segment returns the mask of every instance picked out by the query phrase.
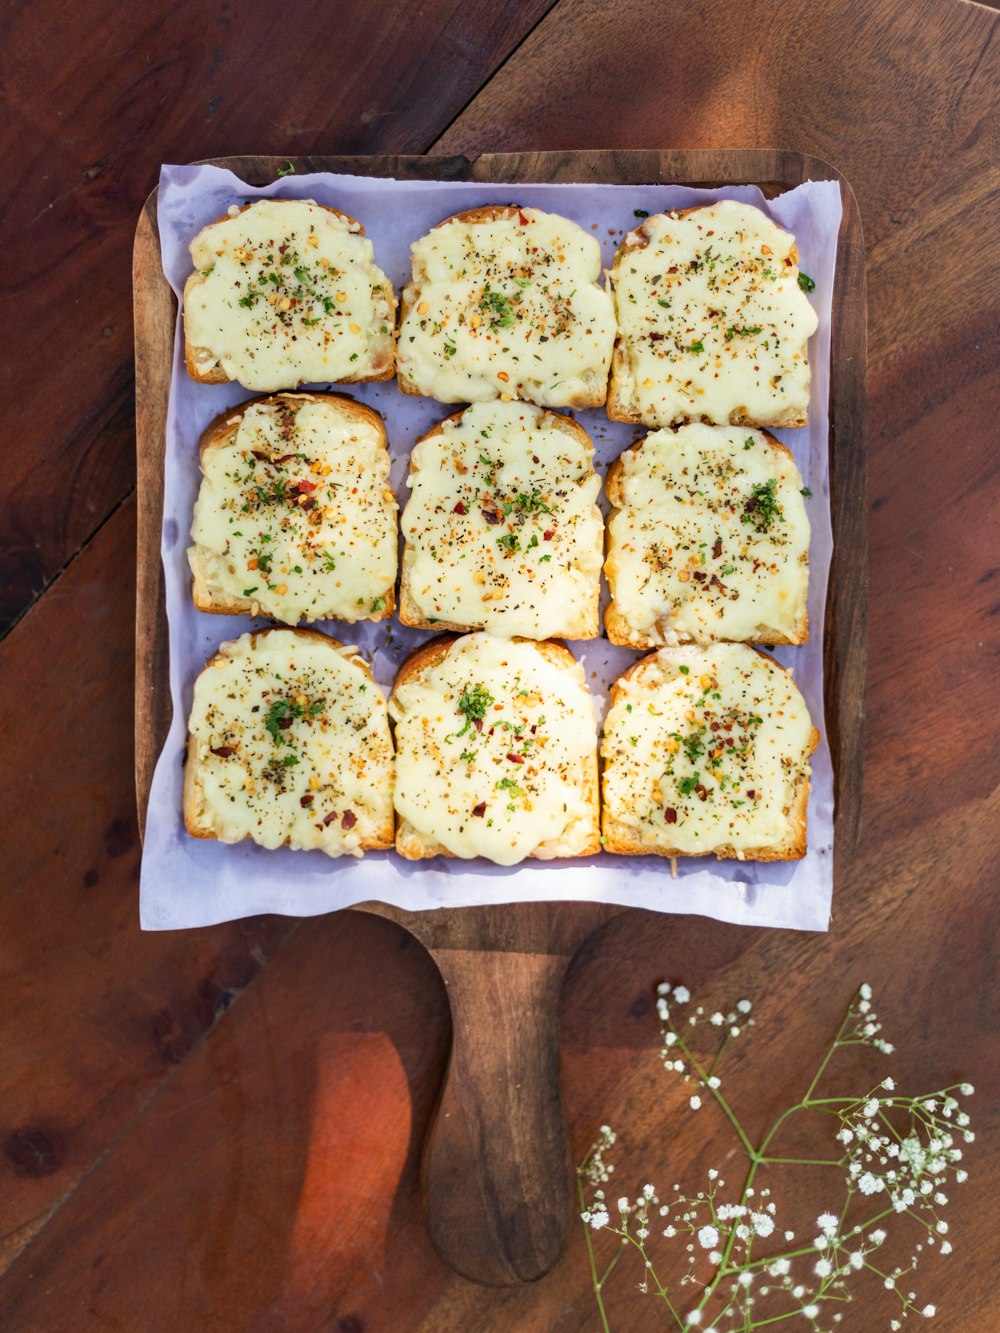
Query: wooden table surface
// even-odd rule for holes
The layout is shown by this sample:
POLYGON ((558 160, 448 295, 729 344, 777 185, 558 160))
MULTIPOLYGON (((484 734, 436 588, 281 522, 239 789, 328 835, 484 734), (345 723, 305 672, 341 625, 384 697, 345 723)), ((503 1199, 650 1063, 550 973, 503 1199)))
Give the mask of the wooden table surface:
MULTIPOLYGON (((4 468, 0 478, 0 756, 5 789, 1 880, 0 1329, 423 1331, 587 1330, 599 1327, 579 1231, 552 1273, 529 1288, 485 1289, 451 1274, 427 1241, 421 1210, 418 1155, 449 1050, 448 998, 431 960, 401 927, 376 917, 264 918, 188 933, 141 935, 137 918, 138 840, 131 773, 135 534, 130 253, 135 219, 161 163, 232 153, 470 152, 585 147, 787 147, 828 159, 853 183, 864 223, 868 264, 870 588, 868 734, 861 845, 840 867, 830 934, 811 937, 632 912, 617 917, 578 955, 562 994, 561 1047, 571 1149, 579 1157, 604 1121, 622 1134, 616 1187, 672 1179, 725 1158, 731 1144, 715 1119, 688 1123, 683 1089, 660 1068, 652 986, 669 976, 709 998, 755 996, 761 1024, 746 1040, 733 1078, 755 1125, 786 1103, 860 981, 872 982, 895 1054, 889 1067, 899 1086, 926 1090, 967 1077, 978 1086, 969 1180, 949 1208, 954 1255, 922 1262, 917 1281, 945 1331, 1000 1328, 996 1291, 998 1153, 996 580, 995 481, 998 393, 996 13, 966 0, 773 0, 665 4, 660 0, 437 0, 272 7, 258 0, 128 6, 95 0, 73 9, 38 0, 8 17, 0 66, 4 162, 4 468)), ((607 1291, 613 1328, 629 1333, 668 1326, 632 1276, 607 1291)), ((887 1328, 893 1296, 869 1282, 844 1317, 851 1333, 887 1328)))

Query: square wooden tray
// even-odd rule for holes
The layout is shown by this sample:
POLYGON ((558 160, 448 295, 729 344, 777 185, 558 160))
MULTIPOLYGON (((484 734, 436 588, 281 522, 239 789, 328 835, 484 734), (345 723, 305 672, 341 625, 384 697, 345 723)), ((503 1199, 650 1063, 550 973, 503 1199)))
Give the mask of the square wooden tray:
MULTIPOLYGON (((531 1280, 549 1270, 559 1254, 569 1213, 569 1172, 559 1088, 557 1020, 559 992, 566 967, 588 935, 623 908, 562 902, 410 913, 376 903, 361 907, 402 923, 430 950, 448 984, 454 1031, 450 1066, 423 1156, 430 1234, 445 1260, 472 1280, 500 1285, 531 1280)), ((752 183, 771 198, 810 179, 838 181, 843 205, 833 296, 829 443, 834 550, 825 616, 824 682, 825 723, 835 773, 835 864, 855 846, 860 826, 865 702, 867 557, 866 452, 866 294, 861 222, 854 194, 833 167, 808 155, 776 150, 601 151, 495 154, 474 157, 308 157, 291 159, 297 173, 322 172, 427 180, 632 184, 667 183, 711 187, 752 183)), ((166 422, 177 304, 161 268, 154 189, 136 226, 134 269, 138 485, 135 774, 140 830, 144 829, 152 772, 170 724, 167 627, 160 550, 166 422)), ((288 160, 269 157, 210 158, 249 183, 270 183, 288 160)))

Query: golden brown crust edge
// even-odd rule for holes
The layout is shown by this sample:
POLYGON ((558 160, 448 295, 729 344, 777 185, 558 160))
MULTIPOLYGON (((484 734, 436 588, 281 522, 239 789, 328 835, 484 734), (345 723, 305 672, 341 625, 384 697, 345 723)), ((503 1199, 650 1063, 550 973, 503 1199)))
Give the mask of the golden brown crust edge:
MULTIPOLYGON (((342 395, 327 392, 290 390, 254 397, 219 414, 205 429, 199 441, 199 457, 203 462, 207 454, 232 442, 246 411, 255 404, 269 405, 291 398, 308 401, 319 401, 333 403, 350 418, 373 427, 379 433, 383 447, 388 453, 388 440, 384 421, 378 412, 364 404, 342 395)), ((198 610, 209 614, 243 616, 256 614, 253 608, 259 605, 251 598, 235 598, 225 602, 214 599, 208 588, 201 565, 192 565, 191 591, 193 603, 198 610)), ((376 622, 389 618, 396 609, 395 581, 381 595, 384 603, 382 611, 359 617, 318 617, 335 619, 346 624, 376 622)))
MULTIPOLYGON (((642 416, 640 412, 628 408, 625 403, 625 386, 629 378, 627 362, 623 349, 623 339, 618 333, 614 344, 607 396, 606 414, 610 420, 656 428, 658 423, 642 416)), ((755 428, 796 428, 808 425, 808 415, 790 412, 781 417, 764 420, 751 419, 738 412, 730 412, 728 425, 755 428)), ((627 234, 618 249, 612 268, 616 267, 622 256, 634 250, 644 248, 650 242, 644 231, 645 222, 627 234)), ((720 424, 703 415, 692 415, 669 424, 676 425, 698 422, 705 424, 720 424)), ((678 217, 686 217, 712 205, 705 204, 679 210, 670 210, 678 217)), ((798 247, 793 243, 790 253, 794 263, 798 263, 798 247)))
MULTIPOLYGON (((789 813, 789 835, 785 842, 776 847, 738 849, 728 846, 704 852, 696 853, 675 848, 651 845, 642 841, 633 829, 614 818, 609 812, 605 796, 604 772, 606 765, 602 764, 602 830, 605 850, 617 855, 653 855, 670 858, 715 856, 717 860, 738 859, 763 862, 798 860, 805 856, 807 849, 807 812, 811 783, 811 773, 803 773, 797 783, 789 813)), ((635 662, 613 683, 609 698, 609 711, 616 703, 622 691, 621 686, 657 655, 655 651, 635 662)), ((811 756, 820 740, 820 732, 813 726, 804 754, 806 760, 811 756)), ((788 670, 754 646, 755 652, 780 671, 788 670)))
MULTIPOLYGON (((460 633, 476 631, 496 622, 488 620, 476 625, 426 619, 413 598, 410 585, 410 577, 414 556, 413 546, 405 537, 401 563, 399 618, 401 623, 410 627, 460 633)), ((598 637, 600 632, 600 581, 599 572, 593 581, 592 595, 579 607, 576 621, 551 631, 544 638, 590 639, 598 637)), ((559 412, 543 407, 541 411, 556 422, 557 428, 577 437, 592 450, 593 443, 588 433, 578 422, 559 412)), ((442 419, 415 442, 419 444, 433 437, 444 434, 444 428, 449 422, 462 420, 466 409, 442 419)), ((416 472, 411 451, 407 474, 412 477, 416 472)))
MULTIPOLYGON (((189 835, 201 839, 217 840, 217 835, 211 825, 200 821, 198 814, 201 792, 199 777, 200 741, 189 730, 186 744, 182 793, 182 809, 185 828, 189 835)), ((276 626, 251 633, 252 648, 256 648, 258 641, 271 633, 280 632, 315 638, 339 653, 348 646, 336 639, 314 629, 276 626)), ((394 840, 394 817, 390 802, 390 809, 385 822, 375 836, 358 844, 362 851, 392 849, 394 840)), ((199 676, 212 669, 217 660, 224 660, 228 655, 220 649, 208 659, 199 676)), ((377 684, 369 666, 359 654, 354 653, 351 660, 359 665, 373 684, 377 684)), ((248 836, 241 841, 250 840, 248 836)))
MULTIPOLYGON (((617 645, 642 650, 658 649, 669 645, 649 636, 633 634, 626 619, 617 608, 614 595, 614 583, 617 573, 615 554, 610 537, 610 520, 623 508, 622 481, 624 470, 624 454, 638 452, 646 441, 645 436, 623 451, 608 467, 605 478, 605 492, 612 508, 605 526, 607 549, 604 571, 612 598, 604 611, 604 628, 609 641, 617 645)), ((788 634, 761 626, 754 637, 739 641, 750 645, 789 646, 803 646, 809 639, 808 604, 805 600, 794 633, 788 634)), ((765 438, 767 445, 785 454, 794 464, 795 460, 791 450, 763 427, 748 427, 759 431, 765 438)), ((694 639, 678 639, 678 645, 695 644, 694 639)), ((733 640, 708 640, 704 643, 729 642, 733 640)), ((660 428, 677 431, 680 427, 660 428)), ((807 551, 805 563, 809 564, 807 551)))
MULTIPOLYGON (((211 355, 210 349, 200 348, 190 343, 187 336, 185 319, 184 350, 185 367, 192 381, 205 384, 236 383, 216 361, 206 372, 200 369, 197 358, 198 352, 207 352, 211 355)), ((391 351, 388 366, 369 375, 350 376, 333 382, 341 384, 380 382, 392 379, 395 374, 395 340, 390 338, 391 351)), ((360 222, 341 210, 308 200, 324 211, 344 219, 358 228, 356 235, 365 236, 364 226, 360 222)), ((189 291, 204 280, 198 270, 193 270, 186 280, 182 296, 182 309, 186 310, 189 291)), ((224 222, 248 209, 252 204, 241 205, 236 214, 226 213, 206 224, 199 230, 203 231, 224 222)), ((393 308, 390 323, 395 321, 397 304, 395 292, 390 283, 390 294, 393 308)), ((295 200, 276 202, 308 202, 295 200)), ((289 386, 290 392, 299 386, 289 386)))
MULTIPOLYGON (((420 646, 402 662, 396 676, 389 702, 391 706, 399 686, 437 665, 446 655, 451 646, 463 636, 445 633, 420 646)), ((532 851, 526 859, 575 859, 597 854, 602 846, 600 823, 600 797, 597 746, 584 777, 585 792, 592 818, 592 836, 590 842, 582 849, 564 857, 540 857, 532 851)), ((407 860, 419 860, 440 856, 456 859, 443 845, 426 838, 397 813, 395 851, 407 860)), ((539 651, 552 662, 564 668, 570 667, 575 671, 579 664, 564 644, 551 640, 537 641, 514 636, 509 642, 528 644, 539 651)))

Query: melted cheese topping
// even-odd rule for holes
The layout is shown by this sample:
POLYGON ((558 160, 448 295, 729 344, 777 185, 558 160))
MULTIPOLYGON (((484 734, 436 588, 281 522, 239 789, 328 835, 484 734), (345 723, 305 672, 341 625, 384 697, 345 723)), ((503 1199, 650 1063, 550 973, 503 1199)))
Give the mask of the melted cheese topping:
POLYGON ((444 402, 480 402, 506 395, 548 406, 569 406, 603 402, 615 333, 611 295, 597 284, 601 268, 600 248, 595 237, 566 219, 530 208, 486 222, 450 221, 437 227, 413 245, 413 281, 404 294, 404 316, 398 338, 398 372, 416 391, 444 402))
POLYGON ((391 820, 392 746, 384 697, 350 647, 341 649, 319 639, 279 629, 254 638, 250 633, 221 646, 219 655, 196 680, 189 731, 198 741, 198 821, 211 827, 222 842, 233 843, 248 838, 269 849, 287 843, 294 849, 320 849, 329 855, 360 854, 362 844, 383 837, 391 820))
POLYGON ((189 282, 184 301, 186 336, 204 374, 219 364, 229 377, 256 391, 292 388, 306 382, 355 380, 380 373, 391 363, 395 303, 390 282, 374 263, 372 242, 360 235, 360 224, 307 201, 261 200, 202 230, 189 245, 199 279, 189 282))
POLYGON ((788 673, 747 646, 731 644, 703 648, 668 648, 641 662, 632 676, 617 683, 619 693, 606 718, 603 747, 605 810, 644 844, 695 854, 731 847, 739 851, 782 846, 789 839, 791 810, 800 778, 809 772, 812 724, 802 696, 788 673))
POLYGON ((593 449, 588 438, 563 419, 530 405, 498 403, 471 407, 417 444, 412 456, 408 484, 412 492, 401 519, 407 549, 404 559, 409 597, 424 619, 536 638, 576 634, 588 609, 593 617, 599 592, 603 520, 596 503, 600 482, 592 467, 593 449))
POLYGON ((722 424, 745 420, 765 425, 793 424, 807 414, 809 395, 808 337, 816 330, 818 318, 799 285, 793 237, 775 225, 757 208, 725 200, 680 218, 674 213, 653 215, 627 239, 610 274, 620 335, 616 364, 616 385, 621 371, 621 405, 650 425, 664 426, 694 418, 722 424), (638 248, 626 248, 637 239, 646 242, 638 248))
POLYGON ((801 639, 806 603, 810 528, 801 492, 802 479, 792 458, 754 429, 689 424, 676 431, 659 431, 647 436, 639 449, 622 454, 620 504, 609 521, 608 580, 616 610, 626 622, 629 640, 641 647, 688 641, 801 639))
POLYGON ((541 858, 579 854, 589 848, 595 835, 596 734, 593 708, 580 666, 554 662, 532 644, 504 641, 480 632, 454 641, 442 661, 397 685, 389 705, 396 727, 397 765, 396 810, 426 840, 441 844, 452 855, 464 858, 483 856, 501 865, 513 865, 531 854, 541 858))
POLYGON ((319 396, 284 395, 275 400, 251 403, 242 414, 234 439, 203 451, 203 479, 195 508, 189 557, 198 590, 213 602, 269 615, 286 623, 327 618, 350 621, 383 617, 397 572, 396 501, 388 485, 390 458, 383 432, 371 421, 352 415, 352 405, 319 396))

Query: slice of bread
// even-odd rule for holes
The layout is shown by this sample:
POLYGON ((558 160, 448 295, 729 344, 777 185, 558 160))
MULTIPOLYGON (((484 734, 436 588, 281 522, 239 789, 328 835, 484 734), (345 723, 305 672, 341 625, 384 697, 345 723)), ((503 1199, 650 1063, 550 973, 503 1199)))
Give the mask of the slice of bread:
POLYGON ((807 424, 810 378, 807 343, 819 320, 799 284, 798 254, 794 238, 749 204, 721 202, 649 217, 625 237, 610 274, 618 327, 607 410, 610 419, 663 427, 688 421, 755 426, 799 426, 807 424))
POLYGON ((226 215, 203 228, 189 245, 194 269, 184 288, 185 361, 191 378, 204 383, 237 381, 253 391, 292 389, 304 383, 347 383, 390 379, 394 372, 394 327, 396 303, 391 283, 375 264, 373 248, 360 223, 339 211, 309 201, 262 199, 241 208, 234 205, 226 215))
POLYGON ((820 738, 792 676, 765 654, 741 644, 718 644, 707 647, 665 648, 636 662, 613 686, 602 746, 603 770, 603 830, 608 851, 625 855, 700 856, 766 861, 799 859, 805 855, 811 754, 820 738))
POLYGON ((544 859, 592 855, 600 849, 596 724, 582 669, 563 645, 474 634, 458 638, 444 637, 422 646, 400 668, 389 703, 397 750, 396 810, 397 814, 396 851, 409 860, 439 855, 466 858, 481 856, 501 865, 513 865, 528 857, 544 859))
POLYGON ((598 283, 601 271, 600 247, 594 236, 566 218, 529 208, 490 206, 448 217, 412 246, 413 276, 402 295, 397 355, 399 388, 405 393, 426 395, 443 402, 482 402, 500 397, 524 400, 544 406, 585 408, 604 404, 615 332, 611 295, 598 283))
POLYGON ((593 467, 593 445, 585 430, 570 418, 527 403, 479 403, 437 425, 418 442, 411 455, 408 482, 411 494, 402 515, 404 547, 400 601, 400 622, 413 626, 451 630, 489 628, 494 632, 543 640, 552 637, 593 638, 599 633, 598 601, 604 522, 596 501, 601 483, 593 467))
POLYGON ((266 848, 318 849, 333 857, 391 847, 393 839, 393 749, 384 696, 356 650, 314 630, 273 629, 247 634, 222 645, 195 681, 184 776, 183 805, 185 827, 192 836, 236 843, 248 838, 266 848))
POLYGON ((301 619, 382 620, 393 611, 397 558, 397 504, 389 483, 390 458, 384 425, 376 411, 349 399, 329 394, 287 393, 251 400, 220 415, 202 435, 200 450, 203 477, 195 508, 188 556, 193 576, 193 599, 199 610, 216 614, 267 615, 293 625, 301 619))
POLYGON ((643 649, 684 642, 732 641, 775 644, 800 644, 808 639, 807 595, 810 527, 803 500, 801 477, 789 450, 766 431, 692 423, 673 430, 656 431, 624 452, 608 469, 605 489, 614 509, 608 524, 608 553, 605 569, 612 600, 604 615, 607 635, 615 643, 643 649))

